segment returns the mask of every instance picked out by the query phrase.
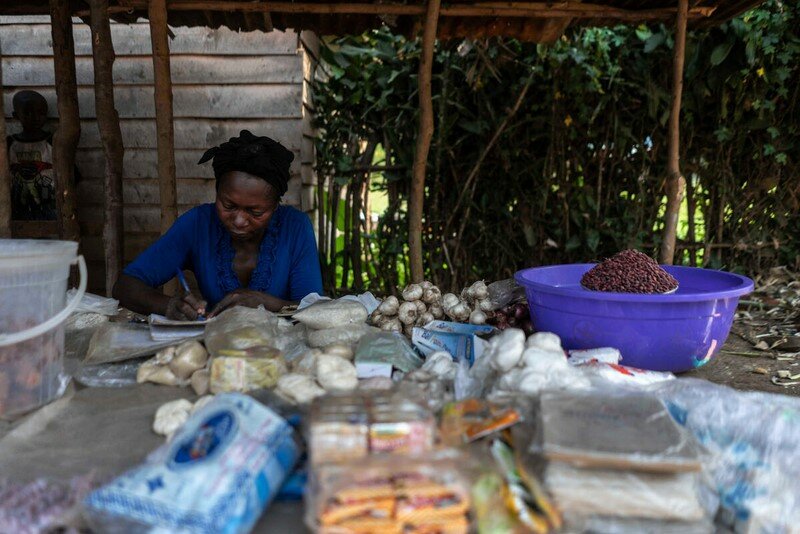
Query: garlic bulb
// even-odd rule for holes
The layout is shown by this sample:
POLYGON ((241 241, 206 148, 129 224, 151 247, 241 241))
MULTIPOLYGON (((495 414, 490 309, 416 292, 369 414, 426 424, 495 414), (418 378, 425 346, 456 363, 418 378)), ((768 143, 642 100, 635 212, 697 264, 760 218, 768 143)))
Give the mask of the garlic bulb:
POLYGON ((418 326, 423 327, 434 320, 433 314, 429 312, 425 312, 420 315, 417 320, 415 324, 418 326))
POLYGON ((443 295, 442 300, 442 307, 445 312, 449 312, 449 309, 459 304, 460 300, 459 297, 452 293, 448 293, 443 295))
POLYGON ((398 313, 399 305, 399 300, 394 296, 392 295, 383 300, 383 302, 378 306, 377 311, 381 314, 387 316, 393 316, 398 313))
POLYGON ((442 296, 441 292, 438 288, 434 286, 434 287, 424 290, 422 299, 425 303, 429 304, 433 304, 439 301, 442 296))
POLYGON ((420 300, 423 295, 423 288, 418 284, 410 284, 403 290, 402 294, 404 301, 413 301, 420 300))
POLYGON ((187 421, 192 408, 192 403, 185 399, 178 399, 164 404, 159 407, 156 412, 152 428, 155 433, 169 437, 187 421))
POLYGON ((487 299, 489 297, 488 288, 486 284, 482 281, 477 281, 469 288, 469 292, 474 299, 479 300, 487 299))
POLYGON ((476 325, 481 325, 485 324, 487 319, 486 314, 478 309, 476 309, 470 313, 469 318, 469 323, 476 325))
POLYGON ((400 305, 398 316, 401 322, 406 325, 413 324, 416 320, 419 314, 418 308, 414 302, 405 302, 400 305))
POLYGON ((403 325, 398 317, 394 317, 390 319, 384 318, 384 322, 380 325, 380 329, 384 331, 392 331, 401 332, 403 325))

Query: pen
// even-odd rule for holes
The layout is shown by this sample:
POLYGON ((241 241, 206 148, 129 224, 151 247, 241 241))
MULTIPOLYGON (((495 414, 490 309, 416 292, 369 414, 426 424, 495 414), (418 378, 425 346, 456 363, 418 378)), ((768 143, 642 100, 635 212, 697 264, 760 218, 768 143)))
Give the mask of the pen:
POLYGON ((184 290, 187 294, 191 292, 182 270, 179 267, 176 272, 176 275, 180 283, 184 290))
MULTIPOLYGON (((176 275, 180 283, 186 294, 190 294, 191 292, 182 270, 179 267, 176 272, 176 275)), ((203 314, 199 314, 197 318, 199 320, 204 320, 205 318, 203 314)))

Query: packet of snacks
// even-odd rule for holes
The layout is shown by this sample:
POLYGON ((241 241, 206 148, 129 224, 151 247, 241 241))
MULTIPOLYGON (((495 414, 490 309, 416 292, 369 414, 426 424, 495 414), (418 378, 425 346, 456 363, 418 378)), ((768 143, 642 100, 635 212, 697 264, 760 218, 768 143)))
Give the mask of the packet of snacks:
POLYGON ((444 449, 424 456, 411 456, 383 455, 366 457, 351 463, 328 464, 317 466, 314 471, 306 495, 306 523, 313 531, 323 534, 407 533, 446 532, 450 534, 467 534, 473 521, 471 492, 473 481, 480 469, 475 460, 463 453, 453 449, 444 449))

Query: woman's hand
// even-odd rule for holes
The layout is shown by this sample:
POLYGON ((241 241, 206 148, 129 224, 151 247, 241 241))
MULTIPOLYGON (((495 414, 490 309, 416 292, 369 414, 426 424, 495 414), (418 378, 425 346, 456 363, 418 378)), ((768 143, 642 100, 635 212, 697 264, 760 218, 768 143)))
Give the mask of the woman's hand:
POLYGON ((219 314, 226 309, 236 306, 242 306, 254 308, 262 305, 269 311, 275 312, 292 303, 263 292, 249 289, 244 289, 240 288, 228 293, 212 310, 209 315, 210 318, 219 314))
POLYGON ((177 295, 170 298, 167 305, 166 318, 177 320, 195 320, 200 316, 205 314, 207 303, 200 297, 188 293, 181 295, 177 295))

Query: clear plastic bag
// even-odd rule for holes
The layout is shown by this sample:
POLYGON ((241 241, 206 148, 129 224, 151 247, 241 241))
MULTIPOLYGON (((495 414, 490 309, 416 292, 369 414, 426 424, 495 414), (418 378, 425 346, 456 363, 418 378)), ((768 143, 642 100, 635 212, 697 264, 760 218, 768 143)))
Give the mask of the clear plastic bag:
POLYGON ((151 338, 149 326, 140 324, 108 322, 100 326, 93 335, 83 363, 93 365, 120 362, 154 354, 161 349, 176 344, 176 340, 165 340, 155 341, 151 338))
MULTIPOLYGON (((74 313, 95 313, 107 316, 116 316, 119 310, 119 301, 115 299, 102 296, 86 292, 83 296, 74 313)), ((70 301, 77 292, 77 289, 73 288, 67 291, 67 300, 70 301)))
POLYGON ((368 391, 357 391, 346 394, 329 395, 313 404, 310 411, 307 433, 312 464, 355 460, 373 453, 421 454, 433 449, 436 430, 436 421, 431 411, 400 392, 368 391))
POLYGON ((700 473, 658 473, 611 469, 589 469, 576 467, 563 462, 552 462, 547 465, 544 479, 549 491, 564 513, 586 517, 601 517, 606 516, 667 521, 702 521, 706 514, 699 498, 700 473))
POLYGON ((723 515, 731 519, 730 527, 742 532, 791 532, 800 522, 800 399, 786 396, 755 392, 742 392, 701 380, 683 379, 667 382, 658 388, 657 393, 665 402, 674 418, 687 428, 709 452, 707 468, 720 499, 723 515))
POLYGON ((700 452, 695 440, 686 430, 675 422, 662 402, 653 393, 639 392, 619 392, 608 390, 584 391, 547 391, 540 396, 539 415, 540 436, 532 446, 550 460, 566 462, 576 466, 605 469, 634 470, 669 473, 682 472, 696 472, 701 469, 700 452))
POLYGON ((403 372, 409 372, 420 367, 424 362, 414 351, 407 339, 398 333, 388 332, 372 332, 362 337, 357 346, 355 353, 355 363, 386 363, 403 372))
POLYGON ((223 355, 212 358, 209 374, 209 388, 212 393, 233 392, 231 391, 245 392, 257 389, 270 389, 276 385, 280 377, 286 374, 288 370, 282 354, 279 350, 260 346, 238 351, 227 349, 220 350, 223 355))
POLYGON ((448 533, 468 533, 470 526, 469 514, 472 510, 471 488, 478 468, 473 459, 458 451, 446 449, 424 456, 372 456, 350 463, 320 465, 313 471, 306 497, 306 523, 314 532, 343 534, 362 532, 373 532, 440 531, 446 526, 448 533))
POLYGON ((698 521, 660 520, 610 517, 606 516, 565 516, 566 524, 565 532, 580 532, 610 534, 638 534, 647 533, 670 534, 710 534, 717 531, 712 521, 708 518, 704 518, 698 521))
POLYGON ((212 357, 224 356, 231 351, 237 352, 258 347, 265 347, 277 349, 285 353, 300 353, 307 349, 303 342, 305 335, 305 328, 298 326, 293 326, 290 322, 267 311, 262 307, 252 308, 237 306, 222 313, 207 324, 205 330, 205 345, 212 357))
POLYGON ((434 412, 438 412, 445 404, 454 400, 453 385, 453 381, 446 381, 441 379, 432 373, 422 369, 418 369, 406 375, 396 386, 398 393, 405 395, 409 398, 417 399, 423 402, 434 412))
POLYGON ((141 358, 120 363, 92 365, 80 365, 75 373, 73 377, 76 381, 85 386, 90 387, 126 387, 136 385, 137 372, 140 366, 147 358, 141 358))

